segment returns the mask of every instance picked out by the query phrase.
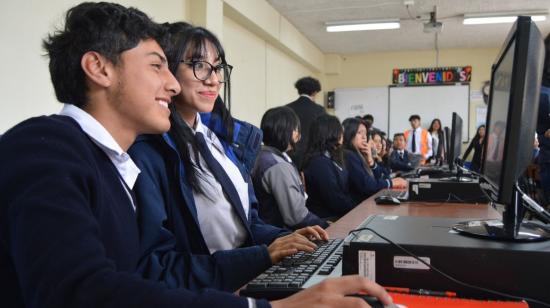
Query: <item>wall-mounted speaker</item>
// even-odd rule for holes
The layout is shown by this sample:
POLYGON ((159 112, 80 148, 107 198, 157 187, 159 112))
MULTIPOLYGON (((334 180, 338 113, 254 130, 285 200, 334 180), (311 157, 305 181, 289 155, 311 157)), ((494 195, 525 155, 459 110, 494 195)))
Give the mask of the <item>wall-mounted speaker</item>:
POLYGON ((326 97, 326 108, 330 109, 334 109, 335 105, 335 92, 333 91, 328 91, 326 97))

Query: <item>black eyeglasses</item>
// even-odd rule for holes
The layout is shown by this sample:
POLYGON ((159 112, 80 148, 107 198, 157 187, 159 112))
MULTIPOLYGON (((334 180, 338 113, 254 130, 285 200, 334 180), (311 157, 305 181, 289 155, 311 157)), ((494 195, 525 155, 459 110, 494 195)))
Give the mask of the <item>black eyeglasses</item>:
POLYGON ((199 80, 204 81, 211 77, 212 72, 215 72, 218 82, 223 83, 227 82, 229 80, 230 76, 233 66, 223 63, 215 66, 206 61, 194 60, 188 61, 182 60, 181 63, 186 64, 192 67, 195 78, 199 80))

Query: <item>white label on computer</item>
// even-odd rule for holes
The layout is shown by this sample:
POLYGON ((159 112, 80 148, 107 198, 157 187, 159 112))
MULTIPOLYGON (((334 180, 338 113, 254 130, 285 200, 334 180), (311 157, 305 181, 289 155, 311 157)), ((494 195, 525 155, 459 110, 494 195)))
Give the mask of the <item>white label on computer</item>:
POLYGON ((359 250, 358 253, 358 274, 371 280, 376 282, 376 268, 375 251, 359 250))
POLYGON ((429 183, 420 183, 419 186, 419 188, 424 189, 429 189, 431 188, 431 184, 429 183))
POLYGON ((400 216, 392 215, 386 215, 382 218, 385 220, 397 220, 399 217, 400 216))
POLYGON ((362 234, 358 236, 357 241, 362 242, 370 242, 370 241, 373 237, 373 235, 371 234, 366 234, 362 233, 362 234))
POLYGON ((418 184, 413 184, 412 186, 412 190, 417 196, 418 194, 418 184))
MULTIPOLYGON (((406 269, 410 269, 429 270, 429 267, 424 264, 416 259, 412 257, 408 256, 394 256, 393 263, 394 268, 406 269)), ((426 257, 420 257, 423 261, 429 264, 430 264, 430 258, 426 257)))

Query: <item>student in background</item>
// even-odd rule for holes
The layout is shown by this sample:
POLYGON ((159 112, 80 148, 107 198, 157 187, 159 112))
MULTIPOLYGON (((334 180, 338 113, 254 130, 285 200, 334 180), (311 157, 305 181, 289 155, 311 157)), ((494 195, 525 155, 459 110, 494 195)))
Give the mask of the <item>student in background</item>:
POLYGON ((410 171, 415 168, 414 164, 410 161, 409 156, 410 155, 406 149, 405 136, 401 133, 395 133, 393 140, 393 150, 391 154, 389 159, 390 165, 392 172, 401 171, 410 171))
POLYGON ((473 150, 473 157, 471 161, 470 169, 476 172, 480 172, 481 163, 482 157, 483 147, 485 140, 485 125, 480 125, 477 130, 475 135, 469 145, 464 154, 462 158, 465 161, 468 157, 471 151, 473 150))
POLYGON ((290 228, 294 230, 309 226, 318 225, 324 228, 328 227, 327 222, 307 210, 306 203, 307 195, 298 170, 287 153, 293 149, 300 136, 300 122, 293 110, 287 107, 277 107, 268 110, 262 118, 261 123, 264 145, 258 157, 252 176, 255 190, 259 203, 259 214, 264 221, 275 226, 290 228))
POLYGON ((441 165, 446 157, 446 142, 445 133, 441 123, 440 119, 436 118, 431 122, 431 124, 428 131, 432 138, 432 143, 433 155, 427 160, 431 163, 441 165))
POLYGON ((411 126, 410 130, 405 131, 404 135, 406 143, 406 148, 410 154, 414 155, 419 156, 421 165, 425 163, 427 158, 432 157, 432 137, 430 133, 425 129, 421 128, 421 119, 419 115, 414 114, 410 116, 409 121, 411 126))
POLYGON ((316 246, 308 238, 327 239, 329 235, 320 227, 303 228, 291 233, 285 229, 272 226, 259 219, 255 206, 252 185, 248 174, 241 161, 237 159, 231 145, 238 127, 249 125, 232 118, 222 101, 216 98, 223 84, 226 91, 230 91, 230 67, 226 61, 223 48, 217 38, 209 31, 200 27, 190 27, 182 23, 169 25, 170 41, 166 50, 169 67, 178 80, 182 90, 170 106, 170 131, 163 135, 142 136, 131 148, 130 153, 142 171, 136 185, 136 197, 142 207, 143 235, 142 246, 149 251, 149 256, 140 263, 140 271, 147 277, 164 281, 169 286, 175 288, 182 287, 197 290, 207 287, 230 291, 234 291, 273 264, 300 250, 313 251, 316 246), (207 121, 201 116, 200 111, 206 113, 207 121))
POLYGON ((373 157, 373 149, 374 145, 372 141, 367 142, 367 128, 362 120, 355 118, 348 118, 343 122, 344 132, 344 156, 346 168, 349 174, 349 190, 353 200, 357 204, 384 188, 398 187, 401 188, 406 186, 406 181, 400 178, 391 179, 384 179, 382 172, 383 167, 378 165, 373 157))
POLYGON ((375 127, 374 126, 374 117, 371 115, 373 114, 367 114, 362 118, 365 123, 365 124, 367 127, 367 131, 369 135, 373 135, 375 133, 379 133, 382 131, 375 127))
POLYGON ((387 143, 385 138, 383 137, 381 132, 377 132, 372 135, 372 141, 374 146, 373 157, 376 163, 382 170, 382 174, 384 178, 389 178, 391 173, 389 165, 389 154, 386 147, 387 143))
POLYGON ((344 167, 342 146, 343 138, 343 129, 337 117, 328 114, 324 114, 315 119, 311 125, 307 149, 304 164, 304 172, 308 195, 307 206, 313 213, 322 218, 333 221, 353 209, 356 204, 349 195, 348 172, 344 167))
POLYGON ((298 99, 286 105, 296 113, 300 121, 301 127, 301 139, 297 143, 294 151, 289 153, 298 168, 302 171, 302 165, 308 143, 309 131, 312 122, 319 116, 325 113, 325 109, 320 105, 315 103, 316 96, 321 90, 321 84, 317 79, 310 77, 303 77, 296 81, 295 85, 294 85, 297 90, 299 95, 298 99))
POLYGON ((537 160, 540 167, 539 173, 541 186, 546 202, 550 202, 550 34, 545 39, 546 54, 545 58, 539 102, 539 110, 536 129, 539 145, 539 152, 537 160))

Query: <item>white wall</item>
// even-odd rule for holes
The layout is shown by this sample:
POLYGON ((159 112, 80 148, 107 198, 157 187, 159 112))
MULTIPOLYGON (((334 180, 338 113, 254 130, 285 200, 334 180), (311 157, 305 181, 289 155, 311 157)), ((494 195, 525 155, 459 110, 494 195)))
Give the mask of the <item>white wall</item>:
MULTIPOLYGON (((2 59, 2 69, 0 73, 0 92, 2 96, 0 104, 0 134, 24 119, 34 116, 58 112, 61 106, 55 98, 48 71, 48 60, 41 48, 41 41, 48 34, 53 32, 56 27, 60 28, 66 10, 83 1, 75 0, 2 0, 0 14, 0 59, 2 59)), ((142 0, 124 0, 122 1, 114 1, 127 6, 134 6, 147 13, 158 22, 183 20, 186 16, 186 0, 160 0, 156 1, 142 0)))
POLYGON ((224 17, 224 24, 223 43, 228 62, 235 67, 231 76, 232 90, 232 114, 237 118, 258 125, 264 112, 271 107, 283 105, 296 99, 298 95, 293 85, 298 78, 309 75, 317 77, 311 70, 265 40, 241 25, 229 17, 224 17))

